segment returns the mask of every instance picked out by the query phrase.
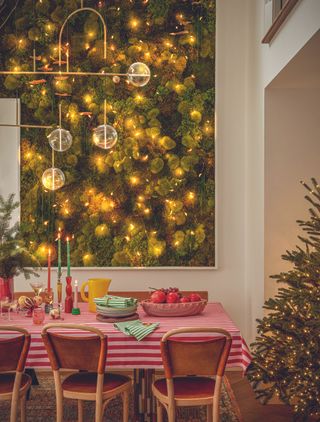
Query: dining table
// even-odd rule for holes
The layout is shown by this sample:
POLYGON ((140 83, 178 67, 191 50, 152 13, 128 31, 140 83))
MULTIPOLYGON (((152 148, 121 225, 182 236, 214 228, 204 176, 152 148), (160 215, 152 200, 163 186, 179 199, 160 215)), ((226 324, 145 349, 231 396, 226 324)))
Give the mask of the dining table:
MULTIPOLYGON (((159 323, 158 328, 142 340, 138 341, 133 337, 118 331, 113 324, 97 321, 95 313, 89 312, 87 303, 79 303, 81 312, 79 316, 66 313, 62 313, 63 320, 57 320, 56 322, 63 323, 82 324, 93 326, 101 330, 108 337, 108 348, 106 364, 106 370, 133 370, 134 384, 134 403, 136 420, 140 422, 148 422, 153 420, 155 406, 152 396, 151 385, 156 370, 163 370, 160 347, 160 342, 163 335, 171 329, 185 327, 209 327, 222 328, 229 332, 232 338, 232 344, 227 363, 227 368, 236 368, 245 372, 251 361, 250 351, 239 329, 225 310, 221 303, 213 302, 208 304, 202 313, 194 316, 158 317, 148 316, 140 305, 138 309, 139 319, 145 323, 159 323)), ((42 325, 34 325, 32 319, 20 313, 11 312, 10 319, 0 319, 0 325, 14 325, 22 327, 28 330, 31 336, 31 342, 25 368, 38 371, 51 370, 49 359, 41 335, 42 328, 45 324, 55 322, 47 314, 42 325)), ((183 342, 192 339, 203 340, 208 339, 208 333, 189 333, 180 338, 183 342)), ((0 331, 0 338, 8 338, 14 334, 7 331, 0 331)), ((56 332, 64 333, 63 327, 56 332)))

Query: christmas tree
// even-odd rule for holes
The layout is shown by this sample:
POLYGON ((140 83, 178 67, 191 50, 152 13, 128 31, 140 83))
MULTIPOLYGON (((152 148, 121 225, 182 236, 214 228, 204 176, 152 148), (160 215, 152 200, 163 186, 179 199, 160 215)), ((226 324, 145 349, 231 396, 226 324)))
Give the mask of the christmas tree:
POLYGON ((32 275, 39 276, 32 267, 38 266, 38 262, 32 254, 30 254, 20 234, 19 227, 19 223, 12 224, 12 214, 19 205, 19 203, 14 200, 14 195, 12 194, 6 199, 0 194, 0 277, 6 280, 23 273, 27 279, 32 275))
MULTIPOLYGON (((73 135, 73 144, 67 152, 55 154, 55 165, 65 173, 66 186, 54 192, 44 190, 41 184, 41 174, 51 166, 51 149, 46 138, 51 130, 27 129, 22 130, 21 155, 21 196, 22 232, 32 251, 41 259, 45 260, 49 244, 54 255, 55 239, 60 228, 63 237, 75 235, 71 245, 73 266, 211 266, 215 265, 215 202, 214 110, 215 0, 132 0, 85 0, 84 6, 94 8, 101 13, 107 24, 107 59, 103 60, 103 35, 100 21, 94 13, 84 12, 69 20, 64 32, 62 54, 64 70, 68 59, 71 71, 119 72, 125 74, 132 63, 143 62, 151 69, 151 80, 145 87, 137 88, 127 83, 125 78, 80 77, 24 76, 13 74, 1 78, 1 97, 16 97, 21 99, 22 123, 55 126, 58 122, 58 105, 62 107, 62 125, 73 135), (92 143, 92 130, 104 122, 104 100, 108 103, 106 121, 118 131, 118 143, 109 151, 99 149, 92 143)), ((34 59, 37 70, 58 70, 58 33, 66 17, 80 6, 81 2, 74 0, 22 0, 2 28, 0 66, 13 71, 32 70, 34 59)))
POLYGON ((264 307, 268 313, 262 320, 258 320, 258 336, 253 346, 253 362, 248 372, 248 377, 252 382, 258 398, 266 402, 274 396, 278 396, 283 402, 291 406, 294 412, 296 420, 306 420, 310 416, 315 416, 319 421, 320 413, 320 270, 320 187, 315 179, 311 179, 312 188, 302 182, 309 193, 305 198, 312 205, 309 210, 310 218, 306 221, 297 220, 303 231, 303 235, 298 237, 302 244, 293 251, 287 251, 282 258, 293 264, 293 268, 287 272, 283 272, 272 277, 284 286, 279 289, 275 297, 266 301, 264 307))

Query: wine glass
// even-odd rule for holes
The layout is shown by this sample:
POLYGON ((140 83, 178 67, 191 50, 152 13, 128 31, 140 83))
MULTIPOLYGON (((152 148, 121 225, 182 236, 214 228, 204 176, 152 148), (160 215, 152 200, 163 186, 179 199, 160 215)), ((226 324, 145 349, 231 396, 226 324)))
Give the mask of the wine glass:
POLYGON ((11 316, 12 312, 15 312, 17 315, 18 309, 18 301, 15 299, 13 299, 9 301, 8 315, 8 319, 9 321, 11 320, 11 316))
POLYGON ((43 290, 44 284, 43 282, 39 281, 34 281, 29 283, 33 290, 35 294, 35 296, 39 296, 42 290, 43 290))
POLYGON ((3 297, 0 297, 0 314, 1 318, 5 318, 5 315, 7 315, 7 313, 2 311, 7 310, 8 310, 9 301, 9 297, 5 296, 1 296, 3 297))
POLYGON ((1 297, 0 300, 0 304, 1 318, 11 320, 11 312, 17 310, 17 300, 13 299, 12 299, 9 297, 1 297))

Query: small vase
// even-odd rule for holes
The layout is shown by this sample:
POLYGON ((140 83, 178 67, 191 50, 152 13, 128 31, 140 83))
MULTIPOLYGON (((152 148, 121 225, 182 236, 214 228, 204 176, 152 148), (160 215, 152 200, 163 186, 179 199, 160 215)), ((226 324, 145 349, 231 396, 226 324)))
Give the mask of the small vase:
POLYGON ((72 283, 72 278, 71 276, 67 276, 66 279, 66 289, 65 306, 65 310, 64 308, 65 313, 72 313, 73 303, 72 292, 72 288, 71 281, 72 283))
POLYGON ((1 278, 0 276, 0 300, 1 298, 5 298, 7 297, 11 302, 14 298, 14 281, 13 277, 9 278, 1 278))

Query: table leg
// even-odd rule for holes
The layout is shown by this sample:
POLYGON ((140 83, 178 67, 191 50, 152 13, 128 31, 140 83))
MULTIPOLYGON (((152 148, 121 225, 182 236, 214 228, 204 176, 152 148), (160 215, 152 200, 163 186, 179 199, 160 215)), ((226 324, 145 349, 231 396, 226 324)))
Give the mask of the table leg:
POLYGON ((135 369, 134 372, 134 399, 135 417, 136 421, 141 422, 152 422, 156 420, 155 415, 155 409, 153 397, 152 392, 152 383, 155 370, 151 369, 135 369))
POLYGON ((32 385, 39 385, 39 382, 37 378, 35 370, 32 368, 25 368, 25 373, 29 375, 31 377, 32 381, 32 385))
MULTIPOLYGON (((29 375, 30 376, 32 380, 32 384, 30 385, 39 385, 39 382, 37 378, 35 370, 32 368, 25 368, 25 373, 29 375)), ((27 393, 27 400, 29 400, 31 391, 31 389, 30 387, 27 393)))

